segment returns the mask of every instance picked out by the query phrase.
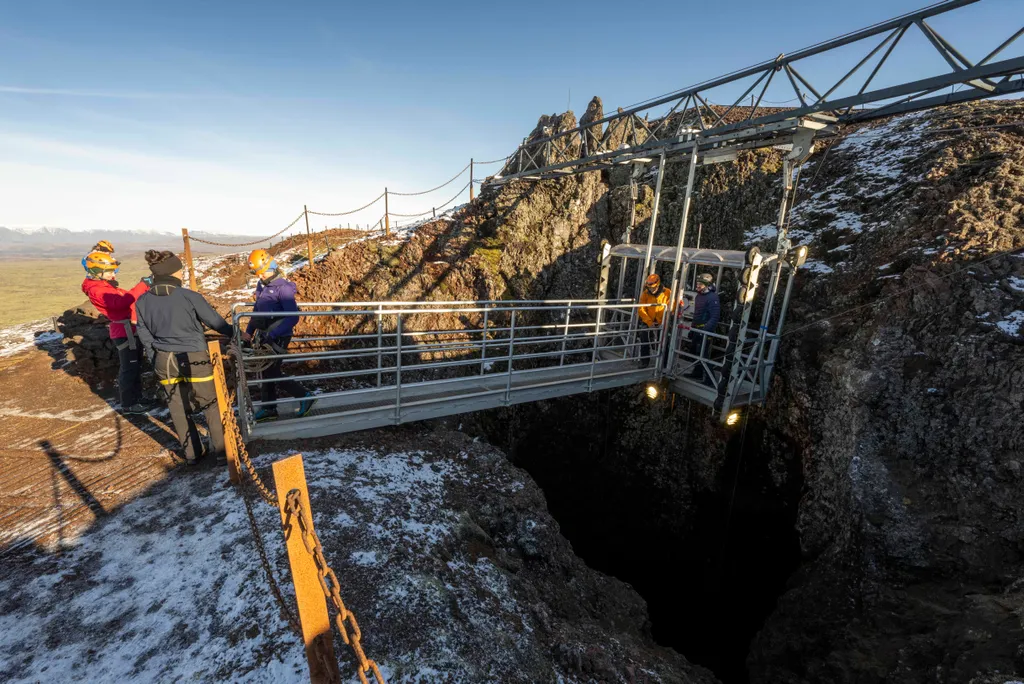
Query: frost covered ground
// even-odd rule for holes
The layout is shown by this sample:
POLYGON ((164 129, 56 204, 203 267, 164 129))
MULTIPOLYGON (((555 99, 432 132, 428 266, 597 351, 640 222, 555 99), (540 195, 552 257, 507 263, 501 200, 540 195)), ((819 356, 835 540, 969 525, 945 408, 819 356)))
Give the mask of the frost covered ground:
POLYGON ((62 335, 58 332, 53 331, 52 323, 49 318, 0 329, 0 357, 4 357, 27 351, 37 346, 52 344, 58 342, 62 339, 62 335))
MULTIPOLYGON (((378 661, 389 682, 481 682, 594 681, 631 681, 629 673, 646 673, 644 681, 711 681, 676 655, 653 646, 640 635, 645 615, 642 602, 622 584, 592 572, 577 560, 545 510, 538 489, 496 451, 453 432, 416 441, 422 450, 384 451, 365 446, 311 450, 304 457, 315 522, 329 560, 342 582, 344 599, 360 620, 366 652, 378 661), (612 632, 594 616, 615 608, 618 627, 612 632)), ((7 682, 66 681, 113 682, 193 681, 300 682, 306 674, 303 648, 279 613, 257 556, 240 494, 219 470, 181 470, 97 525, 58 555, 37 555, 4 566, 0 578, 0 680, 7 682)), ((277 510, 256 500, 255 512, 275 573, 291 605, 293 601, 277 510)), ((353 680, 351 651, 339 641, 336 646, 345 676, 353 680)), ((284 452, 260 456, 258 467, 288 454, 284 452)))

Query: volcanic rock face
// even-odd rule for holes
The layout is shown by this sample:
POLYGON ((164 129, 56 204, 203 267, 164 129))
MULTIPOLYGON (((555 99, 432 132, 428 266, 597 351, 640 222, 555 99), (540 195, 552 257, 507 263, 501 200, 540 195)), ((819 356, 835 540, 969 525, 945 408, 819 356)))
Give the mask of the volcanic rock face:
POLYGON ((81 376, 100 380, 113 380, 118 373, 119 363, 116 348, 109 336, 108 326, 109 320, 87 301, 77 307, 66 310, 57 320, 59 329, 62 334, 70 369, 81 376))

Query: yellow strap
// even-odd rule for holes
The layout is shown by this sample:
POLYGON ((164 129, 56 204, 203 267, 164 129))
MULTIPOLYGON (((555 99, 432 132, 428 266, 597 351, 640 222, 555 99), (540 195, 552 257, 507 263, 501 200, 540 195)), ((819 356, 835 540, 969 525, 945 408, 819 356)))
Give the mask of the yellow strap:
POLYGON ((165 385, 171 385, 186 382, 195 383, 211 381, 215 378, 212 374, 208 376, 196 377, 189 377, 169 378, 160 380, 160 384, 165 385))

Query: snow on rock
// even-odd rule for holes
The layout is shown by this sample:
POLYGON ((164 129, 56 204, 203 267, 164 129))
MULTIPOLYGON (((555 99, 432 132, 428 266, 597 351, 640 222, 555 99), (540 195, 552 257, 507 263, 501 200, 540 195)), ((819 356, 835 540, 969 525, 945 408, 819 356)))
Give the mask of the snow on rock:
MULTIPOLYGON (((414 438, 415 448, 383 451, 371 447, 304 451, 314 522, 330 562, 341 580, 343 598, 359 619, 367 655, 377 660, 389 682, 439 682, 636 681, 631 672, 646 671, 648 682, 711 682, 712 677, 677 654, 655 646, 645 634, 647 615, 643 602, 627 585, 589 570, 574 554, 547 511, 539 488, 495 450, 459 434, 439 431, 414 438)), ((240 493, 226 484, 219 470, 182 471, 94 527, 60 555, 35 557, 0 569, 0 680, 7 682, 64 681, 117 682, 187 681, 292 682, 306 677, 302 646, 281 617, 256 554, 240 493)), ((274 571, 293 611, 294 602, 277 510, 256 500, 254 510, 274 571)), ((351 650, 337 639, 335 647, 347 678, 353 670, 351 650)), ((292 452, 257 457, 258 468, 292 452)))
POLYGON ((1021 334, 1022 328, 1024 328, 1024 311, 1018 310, 1009 313, 1004 319, 994 323, 998 329, 1010 336, 1017 336, 1021 334))
POLYGON ((60 342, 62 338, 61 333, 53 331, 51 322, 48 318, 27 323, 8 327, 0 329, 0 357, 10 356, 36 347, 60 342))

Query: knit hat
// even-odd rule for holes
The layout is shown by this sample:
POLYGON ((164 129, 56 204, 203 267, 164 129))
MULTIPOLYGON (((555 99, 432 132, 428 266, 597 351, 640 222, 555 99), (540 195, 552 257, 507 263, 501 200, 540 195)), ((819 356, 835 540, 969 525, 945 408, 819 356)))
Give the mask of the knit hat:
POLYGON ((174 274, 183 269, 183 262, 174 254, 158 262, 150 264, 150 269, 153 274, 159 276, 169 276, 174 274))

